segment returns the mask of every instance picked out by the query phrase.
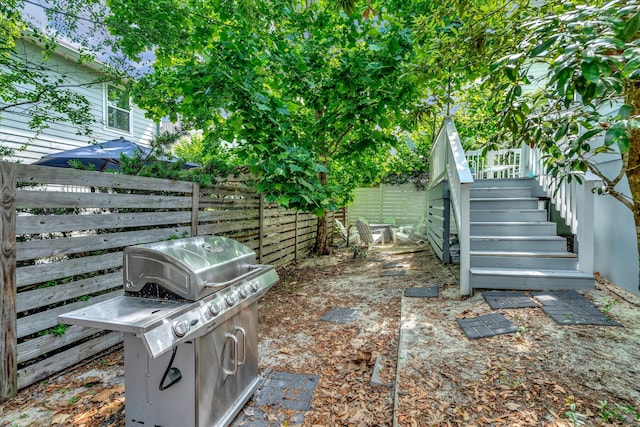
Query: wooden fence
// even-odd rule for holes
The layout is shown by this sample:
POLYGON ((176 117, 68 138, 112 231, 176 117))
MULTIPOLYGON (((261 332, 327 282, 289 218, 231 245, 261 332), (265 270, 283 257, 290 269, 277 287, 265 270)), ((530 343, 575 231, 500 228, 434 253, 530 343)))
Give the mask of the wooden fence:
POLYGON ((256 251, 259 262, 280 266, 308 255, 315 242, 317 221, 314 215, 285 210, 273 204, 268 204, 252 189, 239 181, 203 188, 194 183, 0 162, 0 185, 2 196, 0 231, 2 237, 0 303, 1 329, 0 334, 0 401, 13 396, 20 389, 60 371, 121 342, 122 334, 78 326, 59 325, 56 318, 60 314, 122 294, 122 250, 127 246, 176 238, 211 234, 224 235, 241 242, 256 251))
POLYGON ((396 225, 412 225, 419 218, 424 218, 427 213, 427 191, 417 190, 414 184, 389 185, 382 184, 378 187, 372 188, 359 188, 354 191, 354 202, 348 209, 348 224, 354 224, 360 216, 367 219, 369 223, 384 223, 386 218, 394 218, 396 225))

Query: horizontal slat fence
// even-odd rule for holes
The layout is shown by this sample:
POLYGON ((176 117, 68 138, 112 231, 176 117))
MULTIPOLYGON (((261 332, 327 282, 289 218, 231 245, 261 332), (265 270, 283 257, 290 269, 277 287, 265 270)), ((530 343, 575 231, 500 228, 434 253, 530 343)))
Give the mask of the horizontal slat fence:
POLYGON ((374 188, 359 188, 354 191, 354 200, 352 205, 348 207, 348 224, 354 224, 361 217, 366 218, 369 223, 384 223, 387 218, 393 217, 396 225, 413 225, 418 218, 424 218, 427 212, 427 190, 417 190, 414 184, 390 185, 383 184, 374 188))
POLYGON ((255 250, 261 263, 280 266, 309 255, 315 244, 317 221, 315 216, 283 209, 273 204, 267 204, 255 190, 240 182, 231 182, 204 188, 190 182, 186 182, 0 162, 0 172, 3 203, 0 230, 2 237, 2 280, 0 296, 2 323, 0 352, 4 362, 0 371, 0 401, 10 397, 18 390, 122 342, 122 334, 77 326, 60 326, 57 321, 57 315, 122 294, 122 250, 127 246, 190 236, 215 234, 233 238, 255 250))

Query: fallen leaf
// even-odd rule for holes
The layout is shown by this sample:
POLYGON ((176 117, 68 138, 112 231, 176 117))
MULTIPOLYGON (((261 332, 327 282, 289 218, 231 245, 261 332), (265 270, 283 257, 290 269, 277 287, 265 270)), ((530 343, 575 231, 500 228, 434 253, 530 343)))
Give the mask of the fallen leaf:
POLYGON ((55 424, 64 425, 67 420, 71 417, 71 414, 59 413, 55 415, 54 415, 51 420, 51 424, 53 425, 55 424))
POLYGON ((508 402, 505 406, 510 410, 514 411, 520 408, 521 406, 521 405, 514 402, 508 402))

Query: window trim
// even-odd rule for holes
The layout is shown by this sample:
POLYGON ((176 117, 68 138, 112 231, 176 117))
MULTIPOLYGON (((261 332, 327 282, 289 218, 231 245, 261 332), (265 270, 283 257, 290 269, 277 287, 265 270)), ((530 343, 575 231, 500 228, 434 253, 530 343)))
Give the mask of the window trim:
POLYGON ((123 89, 116 85, 106 82, 105 82, 103 86, 103 97, 104 101, 103 106, 103 129, 111 131, 121 133, 127 135, 133 135, 133 104, 130 96, 129 98, 129 110, 125 110, 117 106, 109 105, 109 86, 118 89, 123 89), (109 126, 109 108, 113 108, 119 111, 126 112, 128 113, 129 123, 129 130, 125 130, 115 127, 109 126))

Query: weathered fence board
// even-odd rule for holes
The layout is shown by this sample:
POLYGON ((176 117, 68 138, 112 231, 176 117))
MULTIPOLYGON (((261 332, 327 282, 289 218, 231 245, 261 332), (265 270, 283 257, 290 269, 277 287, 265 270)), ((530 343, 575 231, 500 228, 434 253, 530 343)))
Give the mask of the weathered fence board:
POLYGON ((16 243, 18 257, 18 261, 73 254, 112 249, 116 248, 165 240, 176 237, 190 236, 190 227, 170 227, 172 228, 148 229, 143 231, 129 231, 106 234, 99 234, 84 236, 56 239, 34 240, 26 242, 20 242, 16 243))
POLYGON ((17 335, 19 339, 53 327, 58 325, 57 316, 82 307, 122 295, 122 285, 118 283, 118 290, 109 293, 100 295, 84 300, 52 308, 46 311, 38 312, 34 314, 19 318, 17 322, 17 335))
POLYGON ((92 340, 84 342, 63 352, 59 353, 30 365, 22 369, 18 370, 18 387, 22 388, 48 377, 78 363, 79 362, 115 346, 122 342, 122 333, 111 332, 102 335, 92 340))
POLYGON ((250 218, 258 218, 260 213, 259 209, 244 209, 240 210, 205 210, 200 212, 197 219, 201 222, 229 221, 245 219, 250 218))
POLYGON ((193 183, 156 178, 150 178, 90 171, 46 167, 30 165, 20 165, 16 171, 16 180, 21 183, 28 184, 39 184, 69 186, 85 186, 91 188, 134 189, 139 190, 177 192, 190 193, 193 188, 193 183))
POLYGON ((0 200, 1 204, 0 221, 1 256, 0 265, 2 280, 0 288, 0 402, 17 393, 18 385, 16 374, 17 366, 17 341, 16 310, 15 306, 16 296, 16 229, 15 191, 16 183, 15 173, 16 165, 11 164, 4 168, 0 168, 0 200))
POLYGON ((67 327, 63 335, 59 336, 51 334, 43 335, 24 341, 18 345, 18 363, 22 363, 29 360, 38 358, 46 354, 67 346, 76 342, 90 337, 96 335, 97 329, 74 325, 67 327))
POLYGON ((123 277, 122 272, 118 272, 85 279, 32 290, 17 294, 16 311, 19 313, 58 303, 115 288, 122 288, 122 281, 123 277))
POLYGON ((52 209, 71 208, 105 208, 114 209, 118 208, 135 209, 165 209, 186 208, 190 209, 192 201, 190 197, 165 196, 161 195, 118 194, 117 198, 111 193, 82 193, 60 192, 38 191, 22 191, 16 194, 17 204, 23 208, 27 208, 36 209, 45 206, 52 209))
POLYGON ((122 251, 105 254, 65 260, 43 264, 36 264, 17 268, 17 285, 18 289, 35 284, 77 275, 98 271, 122 267, 122 251))
POLYGON ((129 212, 125 213, 113 212, 98 214, 90 211, 86 214, 76 215, 56 215, 18 216, 16 231, 17 235, 26 234, 36 234, 74 231, 79 230, 93 230, 98 229, 142 227, 178 224, 190 224, 192 220, 190 211, 168 211, 159 216, 157 212, 129 212))

